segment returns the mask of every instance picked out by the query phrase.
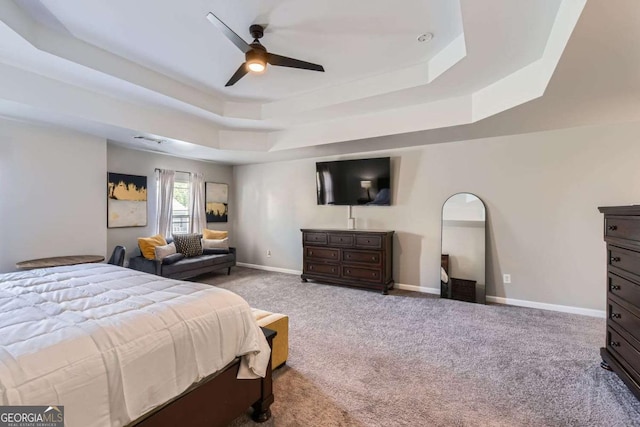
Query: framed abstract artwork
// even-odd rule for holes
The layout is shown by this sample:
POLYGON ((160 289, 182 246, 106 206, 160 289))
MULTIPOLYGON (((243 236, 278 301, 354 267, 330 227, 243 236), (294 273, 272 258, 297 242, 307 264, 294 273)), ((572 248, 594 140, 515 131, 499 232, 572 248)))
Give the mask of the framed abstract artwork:
POLYGON ((205 203, 206 219, 207 223, 214 222, 228 222, 228 184, 220 183, 206 182, 205 197, 205 203))
POLYGON ((114 173, 108 172, 107 187, 107 228, 134 227, 143 227, 147 225, 147 176, 142 176, 114 173))

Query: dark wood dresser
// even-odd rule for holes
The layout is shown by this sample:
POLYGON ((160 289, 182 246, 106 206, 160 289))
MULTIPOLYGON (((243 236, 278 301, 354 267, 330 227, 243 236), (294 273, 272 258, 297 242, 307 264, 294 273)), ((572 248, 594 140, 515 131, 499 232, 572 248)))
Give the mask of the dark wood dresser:
POLYGON ((604 213, 604 237, 607 244, 608 267, 607 272, 607 321, 606 344, 601 350, 604 368, 613 370, 625 383, 639 400, 640 398, 640 205, 635 206, 611 207, 599 207, 600 212, 604 213))
POLYGON ((301 277, 304 282, 310 279, 326 283, 353 286, 379 290, 384 294, 394 286, 392 271, 392 240, 394 231, 376 231, 313 229, 302 229, 303 257, 303 273, 301 277))

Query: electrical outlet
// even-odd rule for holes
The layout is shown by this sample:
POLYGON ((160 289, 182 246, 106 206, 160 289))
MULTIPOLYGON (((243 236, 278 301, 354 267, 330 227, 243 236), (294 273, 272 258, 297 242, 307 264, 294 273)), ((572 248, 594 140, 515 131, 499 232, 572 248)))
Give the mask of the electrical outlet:
POLYGON ((266 255, 268 256, 266 257, 271 257, 271 250, 267 250, 266 255))
POLYGON ((509 274, 503 274, 503 283, 506 284, 510 284, 511 282, 511 275, 509 274))

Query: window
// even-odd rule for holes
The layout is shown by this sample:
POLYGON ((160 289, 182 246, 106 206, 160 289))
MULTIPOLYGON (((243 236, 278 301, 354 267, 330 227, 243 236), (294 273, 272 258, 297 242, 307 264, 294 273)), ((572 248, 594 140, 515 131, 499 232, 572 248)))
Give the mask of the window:
POLYGON ((186 172, 176 172, 175 177, 173 193, 172 220, 172 233, 188 233, 189 231, 190 178, 190 174, 186 172))

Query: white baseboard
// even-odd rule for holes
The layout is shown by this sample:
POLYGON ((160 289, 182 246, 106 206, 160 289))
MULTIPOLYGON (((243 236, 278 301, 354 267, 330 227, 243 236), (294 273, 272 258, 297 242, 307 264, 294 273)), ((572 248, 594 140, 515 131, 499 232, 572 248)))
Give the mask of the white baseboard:
POLYGON ((509 305, 532 308, 568 313, 589 316, 591 317, 606 318, 606 311, 602 310, 589 309, 578 307, 553 304, 508 298, 491 296, 487 296, 486 298, 488 302, 509 305))
POLYGON ((302 273, 301 271, 276 267, 266 266, 246 263, 238 262, 235 264, 238 266, 255 269, 267 271, 277 272, 281 273, 297 275, 301 275, 302 273))
POLYGON ((412 285, 396 283, 394 287, 398 289, 411 291, 431 294, 440 295, 440 291, 441 292, 439 288, 431 288, 423 287, 412 285))
MULTIPOLYGON (((554 311, 600 318, 606 318, 606 311, 602 310, 589 309, 578 307, 553 304, 493 296, 486 296, 487 301, 493 303, 516 306, 554 311)), ((302 274, 302 271, 273 267, 237 262, 238 266, 262 270, 298 275, 302 274)), ((398 289, 423 293, 440 295, 440 288, 431 288, 405 284, 395 283, 395 288, 398 289)))
MULTIPOLYGON (((486 301, 493 303, 540 309, 588 316, 600 318, 606 318, 606 311, 602 310, 589 309, 578 307, 553 304, 508 298, 490 296, 486 296, 486 301)), ((438 295, 440 294, 440 288, 430 288, 404 284, 396 284, 395 287, 399 289, 438 295)))

